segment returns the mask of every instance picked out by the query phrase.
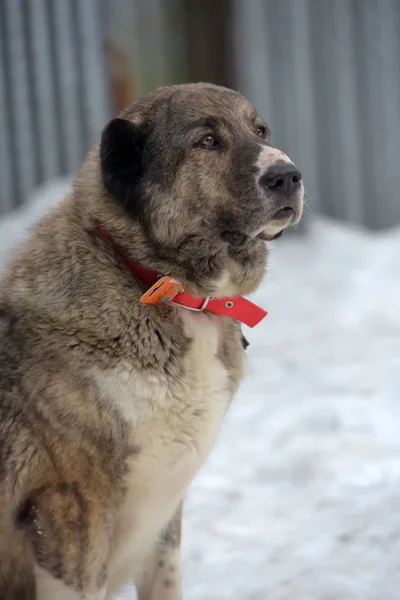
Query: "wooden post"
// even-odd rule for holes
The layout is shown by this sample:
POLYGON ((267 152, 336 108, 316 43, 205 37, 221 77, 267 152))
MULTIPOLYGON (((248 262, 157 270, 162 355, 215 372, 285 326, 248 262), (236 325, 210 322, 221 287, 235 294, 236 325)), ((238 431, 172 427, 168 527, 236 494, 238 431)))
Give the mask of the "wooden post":
POLYGON ((183 0, 184 19, 187 55, 187 71, 189 80, 194 82, 199 81, 205 81, 229 87, 235 87, 235 74, 232 37, 232 0, 183 0))

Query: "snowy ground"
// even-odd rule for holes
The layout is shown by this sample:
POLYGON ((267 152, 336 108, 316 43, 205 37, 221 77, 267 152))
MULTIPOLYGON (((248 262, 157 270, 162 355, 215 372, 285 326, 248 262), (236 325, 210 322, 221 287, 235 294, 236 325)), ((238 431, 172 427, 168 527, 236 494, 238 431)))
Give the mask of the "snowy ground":
MULTIPOLYGON (((216 449, 193 484, 186 506, 183 549, 185 598, 192 600, 224 600, 233 598, 251 600, 400 600, 400 229, 374 236, 318 220, 307 237, 287 236, 273 244, 267 281, 255 297, 271 313, 259 327, 246 332, 250 342, 247 378, 232 407, 216 449)), ((0 224, 0 259, 4 258, 26 224, 32 222, 59 190, 56 185, 31 203, 27 211, 0 224)))

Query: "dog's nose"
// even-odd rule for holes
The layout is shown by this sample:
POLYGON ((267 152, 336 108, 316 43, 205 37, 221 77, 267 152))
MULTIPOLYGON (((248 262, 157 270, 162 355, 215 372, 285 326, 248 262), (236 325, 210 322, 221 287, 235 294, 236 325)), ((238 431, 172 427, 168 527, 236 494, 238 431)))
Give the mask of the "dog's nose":
POLYGON ((266 172, 263 177, 263 182, 267 187, 284 195, 289 196, 296 191, 300 184, 302 177, 302 175, 293 164, 289 163, 290 164, 282 164, 271 166, 266 172))

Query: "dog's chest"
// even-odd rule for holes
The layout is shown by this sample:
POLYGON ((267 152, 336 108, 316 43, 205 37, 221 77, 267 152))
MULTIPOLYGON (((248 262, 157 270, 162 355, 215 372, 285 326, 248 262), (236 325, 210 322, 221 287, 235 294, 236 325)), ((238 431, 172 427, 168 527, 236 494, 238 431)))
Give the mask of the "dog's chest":
POLYGON ((118 408, 120 412, 132 426, 132 441, 138 452, 132 457, 126 481, 127 493, 120 511, 113 558, 110 567, 111 580, 120 581, 133 577, 142 557, 176 510, 188 485, 210 451, 215 441, 231 397, 228 371, 218 356, 220 332, 214 320, 203 314, 185 313, 182 320, 186 331, 192 342, 183 360, 184 364, 179 377, 171 378, 161 372, 151 375, 126 365, 105 373, 97 374, 97 382, 100 389, 118 408))

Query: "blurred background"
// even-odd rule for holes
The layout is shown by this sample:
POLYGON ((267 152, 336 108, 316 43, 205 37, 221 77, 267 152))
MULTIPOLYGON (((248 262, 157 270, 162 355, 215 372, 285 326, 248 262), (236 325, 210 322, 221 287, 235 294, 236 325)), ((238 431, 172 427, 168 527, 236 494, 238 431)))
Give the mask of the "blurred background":
POLYGON ((0 0, 0 209, 3 213, 22 203, 36 186, 57 176, 74 173, 87 149, 93 144, 105 122, 132 100, 161 85, 202 80, 233 87, 247 95, 271 126, 274 143, 288 153, 303 170, 312 209, 333 217, 374 228, 384 228, 400 221, 398 146, 400 135, 400 4, 398 0, 0 0))
POLYGON ((108 119, 132 100, 161 85, 203 80, 236 88, 251 100, 272 128, 272 143, 289 154, 303 172, 308 202, 299 235, 286 235, 271 246, 268 277, 254 299, 270 311, 262 326, 244 332, 250 341, 248 375, 230 411, 218 445, 193 485, 184 511, 184 588, 190 600, 239 598, 253 600, 399 600, 400 412, 400 0, 0 0, 0 264, 4 261, 29 226, 70 188, 71 178, 108 119))

